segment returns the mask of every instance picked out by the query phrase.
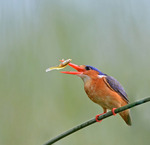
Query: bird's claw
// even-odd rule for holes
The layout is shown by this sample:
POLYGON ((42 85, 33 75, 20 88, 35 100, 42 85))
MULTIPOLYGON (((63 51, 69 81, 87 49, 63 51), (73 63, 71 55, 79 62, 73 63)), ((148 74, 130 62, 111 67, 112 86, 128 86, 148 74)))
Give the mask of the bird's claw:
POLYGON ((116 115, 115 110, 118 108, 114 108, 111 110, 114 116, 116 115))
POLYGON ((101 113, 103 114, 99 114, 95 116, 96 123, 97 122, 101 122, 103 120, 98 120, 99 116, 103 115, 104 114, 106 113, 101 113))
MULTIPOLYGON (((106 113, 105 111, 104 113, 96 115, 95 118, 96 122, 100 122, 103 121, 98 119, 99 117, 100 116, 106 113)), ((114 108, 111 110, 114 116, 116 115, 115 110, 116 109, 118 108, 114 108)))

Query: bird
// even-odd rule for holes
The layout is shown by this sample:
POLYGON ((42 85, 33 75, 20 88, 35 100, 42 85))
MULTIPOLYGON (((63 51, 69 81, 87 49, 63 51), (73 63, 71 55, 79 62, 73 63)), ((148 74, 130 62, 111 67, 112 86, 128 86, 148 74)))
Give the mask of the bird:
MULTIPOLYGON (((95 103, 99 105, 103 108, 103 114, 107 112, 107 110, 112 110, 112 111, 115 116, 114 110, 117 108, 127 105, 129 102, 128 96, 121 84, 113 77, 106 74, 102 72, 96 68, 92 66, 88 65, 78 65, 71 63, 67 64, 78 71, 63 71, 60 73, 75 75, 79 77, 83 80, 84 84, 84 89, 88 97, 95 103)), ((132 122, 131 124, 130 110, 128 109, 126 110, 119 113, 119 114, 126 123, 127 125, 131 126, 132 122)), ((97 118, 102 114, 100 114, 95 117, 95 118, 98 123, 98 119, 97 118)))

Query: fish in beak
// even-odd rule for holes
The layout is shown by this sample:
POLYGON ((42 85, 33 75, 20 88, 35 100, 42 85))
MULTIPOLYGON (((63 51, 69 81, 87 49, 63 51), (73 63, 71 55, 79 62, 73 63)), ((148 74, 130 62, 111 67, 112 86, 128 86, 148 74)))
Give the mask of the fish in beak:
POLYGON ((46 72, 48 72, 54 70, 59 70, 64 68, 73 60, 71 59, 63 60, 65 59, 61 60, 60 59, 61 63, 57 66, 48 68, 47 70, 46 68, 46 72))
POLYGON ((82 66, 79 66, 75 64, 71 63, 67 64, 76 70, 78 71, 62 71, 61 73, 69 74, 76 75, 82 74, 85 70, 86 71, 82 66))

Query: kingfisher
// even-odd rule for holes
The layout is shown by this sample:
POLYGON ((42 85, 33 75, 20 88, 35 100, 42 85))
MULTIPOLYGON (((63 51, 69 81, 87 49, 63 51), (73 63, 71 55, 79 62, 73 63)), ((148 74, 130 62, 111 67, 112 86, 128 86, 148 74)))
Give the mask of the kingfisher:
MULTIPOLYGON (((78 71, 63 71, 60 73, 70 74, 75 75, 79 77, 83 80, 84 84, 84 89, 88 97, 95 103, 99 105, 103 108, 103 114, 107 112, 107 109, 112 110, 112 111, 115 116, 114 110, 117 108, 127 105, 129 102, 128 97, 124 89, 120 83, 113 77, 106 74, 102 72, 96 68, 92 66, 86 65, 81 65, 79 66, 75 64, 71 63, 67 64, 78 71)), ((131 125, 131 123, 130 110, 128 109, 126 110, 119 113, 119 114, 123 119, 126 123, 127 125, 131 125)), ((98 118, 101 114, 97 115, 96 116, 95 118, 98 123, 98 118)))

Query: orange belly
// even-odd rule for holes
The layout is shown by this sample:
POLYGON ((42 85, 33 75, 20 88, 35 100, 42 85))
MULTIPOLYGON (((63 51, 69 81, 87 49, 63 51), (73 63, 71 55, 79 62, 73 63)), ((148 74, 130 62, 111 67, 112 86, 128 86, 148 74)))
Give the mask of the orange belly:
POLYGON ((85 85, 84 87, 85 91, 90 99, 94 102, 98 104, 104 108, 107 109, 117 108, 123 106, 127 104, 121 97, 119 94, 109 88, 108 87, 105 83, 103 79, 104 78, 101 78, 95 81, 94 80, 92 81, 88 81, 85 85))

